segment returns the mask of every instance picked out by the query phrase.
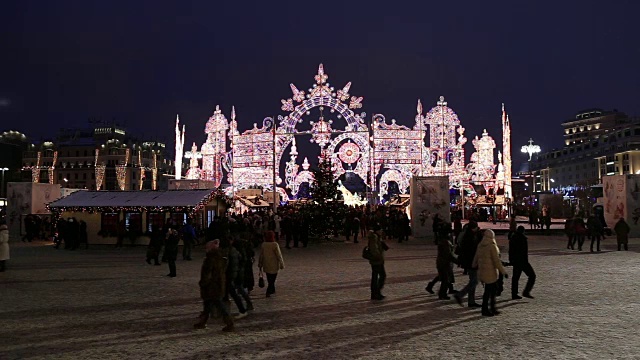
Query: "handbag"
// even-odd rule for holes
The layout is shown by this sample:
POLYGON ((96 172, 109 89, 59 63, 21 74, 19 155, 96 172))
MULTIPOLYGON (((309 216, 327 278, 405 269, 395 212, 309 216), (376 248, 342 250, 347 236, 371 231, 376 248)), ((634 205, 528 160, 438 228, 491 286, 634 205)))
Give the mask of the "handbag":
POLYGON ((265 286, 264 278, 263 276, 263 272, 261 271, 260 270, 258 284, 259 288, 264 288, 265 286))
POLYGON ((371 260, 373 257, 370 250, 368 246, 366 246, 365 248, 364 246, 362 253, 362 257, 367 260, 371 260))

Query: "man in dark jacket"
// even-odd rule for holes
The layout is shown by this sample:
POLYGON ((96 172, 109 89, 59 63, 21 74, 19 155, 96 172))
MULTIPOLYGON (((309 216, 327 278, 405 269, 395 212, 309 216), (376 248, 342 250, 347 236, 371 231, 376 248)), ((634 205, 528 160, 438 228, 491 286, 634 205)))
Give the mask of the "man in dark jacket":
MULTIPOLYGON (((441 234, 439 239, 436 263, 438 274, 441 284, 438 294, 438 298, 441 300, 447 300, 451 299, 447 295, 447 291, 451 288, 454 281, 453 267, 453 263, 457 263, 457 260, 453 253, 453 248, 446 235, 441 234)), ((442 223, 440 227, 446 227, 447 223, 442 223)))
POLYGON ((170 272, 167 276, 170 277, 176 277, 176 266, 175 262, 177 258, 179 241, 180 239, 179 234, 174 227, 169 227, 166 235, 164 257, 166 257, 169 266, 170 272))
POLYGON ((603 227, 601 223, 594 215, 590 215, 587 220, 587 225, 586 223, 588 233, 591 241, 590 246, 590 252, 594 252, 594 242, 597 242, 597 251, 600 252, 600 244, 604 231, 603 227))
POLYGON ((231 244, 229 237, 223 237, 220 242, 220 249, 224 257, 228 259, 226 274, 226 294, 232 297, 241 315, 242 316, 246 315, 247 310, 236 290, 236 283, 240 269, 240 254, 231 244))
POLYGON ((535 283, 536 275, 528 260, 528 242, 527 238, 524 234, 525 228, 522 226, 518 226, 516 233, 511 238, 509 242, 509 261, 513 267, 512 286, 512 300, 523 299, 518 294, 518 284, 520 276, 524 272, 528 279, 527 283, 523 291, 522 296, 533 299, 530 293, 535 283))
POLYGON ((191 257, 192 249, 196 239, 196 235, 194 227, 191 225, 191 221, 189 218, 186 223, 182 228, 183 250, 183 260, 187 260, 189 261, 193 259, 191 257))
POLYGON ((468 307, 473 308, 482 306, 475 302, 475 292, 478 280, 477 275, 477 270, 472 266, 477 248, 477 246, 481 239, 479 235, 479 228, 476 222, 470 221, 467 226, 458 245, 458 262, 461 267, 466 270, 469 278, 468 284, 457 292, 454 297, 458 304, 462 305, 462 300, 465 295, 468 295, 468 307))

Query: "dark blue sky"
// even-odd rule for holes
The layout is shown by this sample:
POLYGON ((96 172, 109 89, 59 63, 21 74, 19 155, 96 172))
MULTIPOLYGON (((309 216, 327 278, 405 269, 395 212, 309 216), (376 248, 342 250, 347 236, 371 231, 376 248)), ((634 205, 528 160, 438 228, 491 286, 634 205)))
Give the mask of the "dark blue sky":
POLYGON ((0 130, 16 129, 36 138, 53 134, 59 128, 85 125, 87 117, 118 118, 132 132, 171 139, 176 112, 187 125, 188 142, 204 140, 203 125, 217 103, 228 113, 235 104, 242 130, 270 115, 280 114, 280 99, 290 97, 289 82, 306 90, 313 82, 318 63, 323 62, 331 83, 337 87, 352 80, 351 94, 363 96, 366 114, 381 113, 406 125, 413 124, 416 101, 420 97, 428 110, 442 93, 459 116, 470 138, 486 127, 498 141, 500 137, 500 103, 505 102, 512 119, 514 152, 531 137, 545 149, 562 146, 560 123, 584 108, 616 109, 640 116, 640 31, 637 24, 640 7, 636 1, 540 1, 514 5, 514 1, 396 2, 340 2, 206 1, 3 1, 0 12, 0 130))

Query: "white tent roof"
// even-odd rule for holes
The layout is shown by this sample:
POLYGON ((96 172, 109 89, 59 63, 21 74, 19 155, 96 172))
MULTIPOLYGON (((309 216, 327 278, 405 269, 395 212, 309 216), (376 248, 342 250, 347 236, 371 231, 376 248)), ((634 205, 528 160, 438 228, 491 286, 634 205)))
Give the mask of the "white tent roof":
POLYGON ((178 190, 156 191, 79 191, 57 200, 49 204, 49 208, 97 207, 193 207, 209 197, 216 190, 206 189, 199 189, 195 190, 178 190))

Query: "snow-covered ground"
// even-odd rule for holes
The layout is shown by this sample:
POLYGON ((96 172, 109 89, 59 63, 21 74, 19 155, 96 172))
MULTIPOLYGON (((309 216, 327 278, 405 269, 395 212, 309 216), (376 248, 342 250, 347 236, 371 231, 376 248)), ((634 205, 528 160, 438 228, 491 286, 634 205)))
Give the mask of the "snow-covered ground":
MULTIPOLYGON (((192 326, 201 308, 197 284, 203 251, 201 247, 195 250, 194 261, 177 261, 178 278, 167 278, 168 266, 151 266, 144 263, 145 249, 140 247, 120 250, 104 247, 73 251, 57 250, 39 243, 13 243, 7 272, 0 273, 0 359, 179 359, 397 359, 554 359, 559 358, 602 359, 639 358, 640 346, 636 338, 640 332, 639 259, 640 243, 634 239, 628 252, 615 252, 615 240, 609 237, 604 243, 602 253, 577 252, 565 249, 565 237, 542 236, 530 238, 530 258, 538 277, 532 300, 511 301, 508 279, 504 293, 499 299, 500 316, 483 318, 479 311, 460 307, 452 301, 441 301, 424 291, 425 283, 435 275, 435 245, 414 240, 401 244, 391 243, 386 265, 388 277, 384 302, 369 301, 370 266, 360 256, 363 244, 328 243, 292 250, 283 249, 286 267, 278 276, 276 296, 265 298, 263 289, 256 288, 253 295, 256 310, 246 318, 237 321, 236 333, 223 333, 221 321, 210 321, 208 329, 195 331, 192 326)), ((467 282, 457 270, 456 288, 467 282)), ((500 242, 504 246, 507 240, 501 235, 500 242)))

